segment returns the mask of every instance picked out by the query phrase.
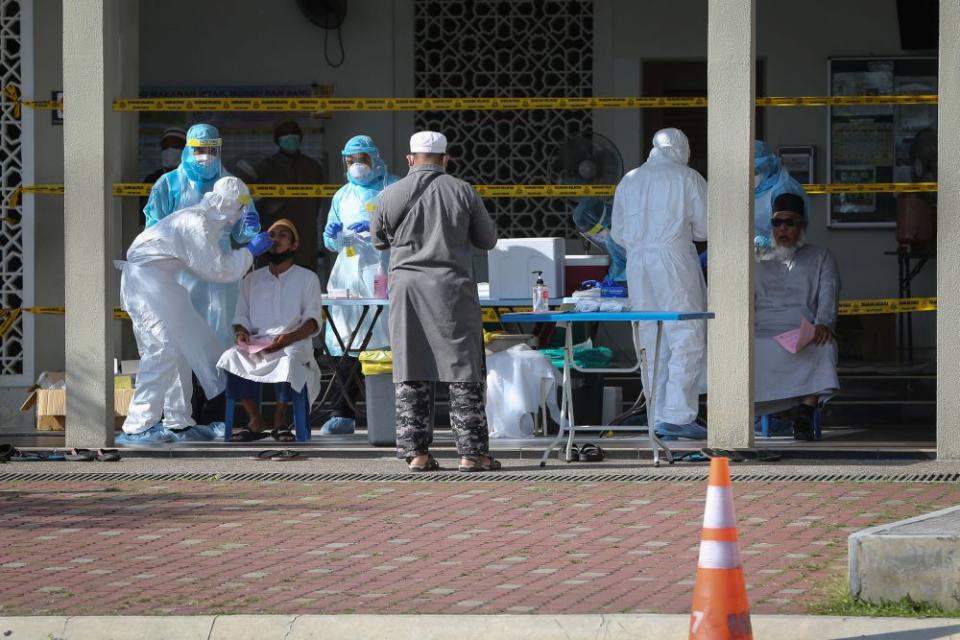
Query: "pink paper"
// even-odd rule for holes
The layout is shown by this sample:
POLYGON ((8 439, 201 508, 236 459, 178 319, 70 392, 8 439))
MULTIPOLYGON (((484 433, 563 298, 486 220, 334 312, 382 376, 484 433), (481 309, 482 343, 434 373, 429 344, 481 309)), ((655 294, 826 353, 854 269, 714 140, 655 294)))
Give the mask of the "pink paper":
POLYGON ((815 328, 811 323, 803 319, 799 328, 785 332, 774 337, 778 344, 788 352, 792 354, 796 354, 808 345, 813 339, 815 335, 815 328))
POLYGON ((261 352, 273 343, 273 338, 269 337, 251 337, 246 344, 238 344, 236 345, 238 349, 243 350, 252 355, 261 352))

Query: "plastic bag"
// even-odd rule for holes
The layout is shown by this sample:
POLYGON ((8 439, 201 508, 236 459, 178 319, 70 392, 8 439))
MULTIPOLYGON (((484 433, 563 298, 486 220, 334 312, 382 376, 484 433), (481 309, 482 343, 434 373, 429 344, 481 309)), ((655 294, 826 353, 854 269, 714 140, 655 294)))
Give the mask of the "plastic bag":
POLYGON ((369 375, 392 374, 392 352, 388 350, 378 350, 376 351, 365 351, 360 353, 359 358, 363 375, 369 375))

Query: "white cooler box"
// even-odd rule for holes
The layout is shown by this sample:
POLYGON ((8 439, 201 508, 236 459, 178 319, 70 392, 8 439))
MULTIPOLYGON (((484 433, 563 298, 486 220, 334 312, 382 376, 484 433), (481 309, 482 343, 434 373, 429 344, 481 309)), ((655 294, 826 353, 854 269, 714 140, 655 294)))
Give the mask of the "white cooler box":
POLYGON ((536 281, 535 271, 542 271, 544 280, 551 298, 562 297, 564 290, 565 241, 561 238, 527 238, 523 239, 500 239, 496 246, 488 252, 489 294, 491 299, 523 299, 532 300, 532 288, 536 281))

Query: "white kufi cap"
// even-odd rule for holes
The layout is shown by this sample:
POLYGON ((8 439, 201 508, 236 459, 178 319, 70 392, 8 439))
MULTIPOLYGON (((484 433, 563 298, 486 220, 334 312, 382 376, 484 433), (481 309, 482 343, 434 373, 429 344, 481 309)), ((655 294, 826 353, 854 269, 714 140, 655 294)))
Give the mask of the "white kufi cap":
POLYGON ((437 132, 427 131, 422 131, 414 134, 410 140, 410 153, 416 153, 439 154, 446 154, 447 140, 443 134, 437 132))

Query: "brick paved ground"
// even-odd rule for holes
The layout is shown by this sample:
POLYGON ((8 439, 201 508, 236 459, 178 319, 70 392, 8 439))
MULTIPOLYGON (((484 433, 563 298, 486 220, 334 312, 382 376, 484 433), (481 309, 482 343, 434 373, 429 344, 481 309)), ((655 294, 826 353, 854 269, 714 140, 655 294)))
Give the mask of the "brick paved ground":
MULTIPOLYGON (((705 487, 698 483, 318 483, 132 482, 7 482, 0 484, 0 615, 68 614, 333 613, 550 613, 685 612, 690 602, 705 487)), ((756 613, 802 613, 823 585, 845 570, 847 533, 871 525, 911 516, 958 503, 960 486, 943 484, 756 482, 735 484, 737 511, 752 609, 756 613)))

